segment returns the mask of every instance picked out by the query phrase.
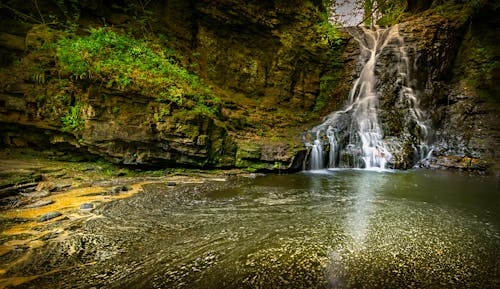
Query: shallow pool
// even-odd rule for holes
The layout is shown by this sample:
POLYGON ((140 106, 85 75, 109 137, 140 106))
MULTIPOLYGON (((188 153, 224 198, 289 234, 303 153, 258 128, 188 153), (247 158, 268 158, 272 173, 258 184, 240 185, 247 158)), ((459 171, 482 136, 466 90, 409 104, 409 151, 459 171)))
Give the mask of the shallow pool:
POLYGON ((143 192, 129 198, 104 205, 95 210, 96 217, 76 227, 66 238, 54 239, 45 246, 34 250, 27 261, 17 266, 11 274, 21 276, 38 275, 33 281, 22 284, 21 288, 500 288, 500 190, 496 179, 447 172, 422 170, 402 171, 325 170, 287 175, 270 175, 253 178, 235 178, 224 182, 171 186, 164 184, 146 184, 143 192))

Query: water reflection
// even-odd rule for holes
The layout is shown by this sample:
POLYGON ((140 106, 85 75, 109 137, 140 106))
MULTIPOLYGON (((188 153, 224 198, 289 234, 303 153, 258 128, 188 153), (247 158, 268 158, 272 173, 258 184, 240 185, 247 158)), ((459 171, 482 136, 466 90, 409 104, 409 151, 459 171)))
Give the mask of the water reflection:
POLYGON ((367 239, 372 230, 371 221, 376 213, 376 206, 377 192, 381 191, 386 182, 387 178, 382 175, 388 172, 368 172, 356 172, 356 178, 353 178, 349 185, 348 200, 345 205, 350 207, 344 220, 344 231, 346 235, 346 241, 343 243, 333 244, 333 249, 329 254, 329 261, 326 271, 326 276, 328 288, 345 288, 348 276, 348 267, 344 259, 347 254, 360 255, 367 247, 367 239))
POLYGON ((358 175, 360 176, 353 182, 352 193, 353 202, 351 211, 348 214, 346 219, 345 230, 348 235, 353 239, 349 249, 352 251, 357 251, 365 248, 365 242, 367 237, 370 232, 370 220, 371 216, 374 212, 374 201, 376 197, 376 192, 385 184, 385 178, 373 175, 379 173, 369 172, 358 175))
POLYGON ((307 184, 306 188, 308 188, 313 196, 315 195, 319 195, 323 194, 331 189, 331 182, 332 184, 333 180, 331 177, 331 173, 327 170, 317 170, 312 173, 310 178, 307 178, 307 184))

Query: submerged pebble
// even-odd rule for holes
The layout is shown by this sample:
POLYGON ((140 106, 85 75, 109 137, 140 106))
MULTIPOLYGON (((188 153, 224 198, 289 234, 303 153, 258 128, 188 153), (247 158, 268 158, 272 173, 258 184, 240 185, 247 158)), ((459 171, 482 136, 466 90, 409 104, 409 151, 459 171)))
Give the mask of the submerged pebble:
POLYGON ((81 204, 80 207, 81 210, 92 210, 94 207, 94 205, 90 203, 83 203, 85 204, 81 204))

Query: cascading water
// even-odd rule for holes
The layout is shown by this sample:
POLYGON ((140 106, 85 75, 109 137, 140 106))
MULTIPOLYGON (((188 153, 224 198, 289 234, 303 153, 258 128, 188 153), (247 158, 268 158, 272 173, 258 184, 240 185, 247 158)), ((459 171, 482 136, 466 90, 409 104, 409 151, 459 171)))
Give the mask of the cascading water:
MULTIPOLYGON (((408 112, 402 121, 403 125, 410 126, 411 122, 418 132, 417 140, 412 145, 417 156, 413 159, 421 159, 426 157, 428 153, 429 130, 425 114, 420 108, 420 104, 412 82, 410 60, 402 37, 399 33, 399 27, 396 25, 389 28, 351 28, 346 30, 359 42, 361 52, 359 59, 362 66, 359 76, 354 82, 346 105, 343 110, 333 112, 325 118, 324 122, 311 130, 308 135, 315 136, 313 144, 305 143, 311 150, 309 161, 311 170, 325 168, 324 163, 330 168, 337 167, 348 167, 384 169, 393 157, 390 146, 385 142, 379 114, 380 106, 379 102, 382 95, 380 80, 378 76, 380 69, 395 69, 396 81, 392 90, 399 92, 399 96, 394 105, 406 108, 408 112), (396 61, 389 63, 380 63, 380 55, 389 53, 396 61), (328 154, 318 151, 320 149, 328 149, 328 154), (328 155, 328 162, 324 159, 328 155)), ((406 127, 407 132, 412 130, 406 127)))
POLYGON ((311 149, 311 170, 318 170, 323 168, 324 167, 323 163, 324 159, 323 152, 323 148, 319 135, 319 130, 317 133, 318 135, 316 139, 315 139, 311 149))

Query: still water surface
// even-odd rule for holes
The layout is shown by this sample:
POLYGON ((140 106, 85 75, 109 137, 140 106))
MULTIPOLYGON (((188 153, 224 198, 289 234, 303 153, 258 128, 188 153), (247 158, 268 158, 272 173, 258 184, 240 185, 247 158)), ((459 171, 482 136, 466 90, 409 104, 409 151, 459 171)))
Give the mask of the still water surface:
POLYGON ((325 171, 285 175, 269 175, 252 179, 238 179, 214 183, 170 187, 165 184, 145 185, 144 192, 127 199, 104 205, 96 211, 101 217, 86 222, 64 241, 51 243, 33 254, 30 263, 22 266, 21 271, 35 273, 42 269, 73 268, 45 275, 22 286, 29 288, 230 288, 500 288, 500 193, 497 180, 448 172, 417 170, 401 172, 350 170, 325 171))

